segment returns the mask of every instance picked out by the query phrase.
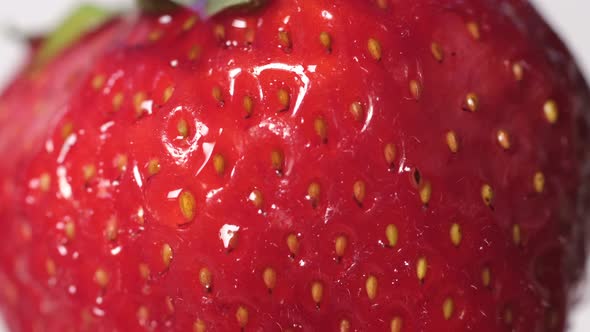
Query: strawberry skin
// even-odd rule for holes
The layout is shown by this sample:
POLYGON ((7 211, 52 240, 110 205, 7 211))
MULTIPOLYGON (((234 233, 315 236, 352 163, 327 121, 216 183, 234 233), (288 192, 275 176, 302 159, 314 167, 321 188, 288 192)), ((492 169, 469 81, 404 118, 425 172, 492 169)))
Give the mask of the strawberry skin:
POLYGON ((230 10, 203 22, 184 8, 161 14, 136 13, 110 21, 41 67, 33 59, 0 97, 0 223, 0 308, 13 331, 515 331, 564 331, 572 290, 583 269, 588 198, 585 192, 590 97, 569 53, 527 2, 519 0, 435 1, 371 0, 274 1, 255 11, 230 10))

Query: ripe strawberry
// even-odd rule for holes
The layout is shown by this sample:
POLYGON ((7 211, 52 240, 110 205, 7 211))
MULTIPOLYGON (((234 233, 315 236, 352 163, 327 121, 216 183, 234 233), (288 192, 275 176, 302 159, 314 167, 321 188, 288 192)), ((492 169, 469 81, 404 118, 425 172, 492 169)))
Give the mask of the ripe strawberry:
POLYGON ((521 0, 426 1, 376 0, 301 1, 273 0, 256 9, 229 9, 206 21, 181 8, 116 17, 62 52, 37 53, 0 99, 1 196, 0 299, 9 327, 15 331, 292 331, 563 331, 572 287, 583 268, 588 197, 585 192, 590 96, 567 50, 528 4, 521 0))

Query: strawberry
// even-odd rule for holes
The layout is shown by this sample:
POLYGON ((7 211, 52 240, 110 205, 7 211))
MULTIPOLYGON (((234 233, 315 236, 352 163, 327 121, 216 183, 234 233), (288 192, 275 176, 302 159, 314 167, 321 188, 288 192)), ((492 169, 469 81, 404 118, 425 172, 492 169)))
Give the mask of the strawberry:
POLYGON ((563 331, 575 284, 583 269, 588 196, 587 152, 590 94, 569 53, 529 4, 522 0, 427 1, 376 0, 302 1, 275 0, 257 3, 257 7, 226 8, 211 18, 201 18, 190 9, 149 1, 151 10, 116 16, 59 47, 40 46, 0 99, 0 189, 0 302, 9 327, 15 331, 535 331, 563 331))

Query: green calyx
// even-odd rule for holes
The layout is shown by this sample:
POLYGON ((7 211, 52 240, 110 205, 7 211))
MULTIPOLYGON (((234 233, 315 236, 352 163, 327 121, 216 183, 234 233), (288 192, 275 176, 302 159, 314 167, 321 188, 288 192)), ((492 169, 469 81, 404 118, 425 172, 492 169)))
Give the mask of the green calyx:
POLYGON ((179 6, 184 7, 197 12, 206 18, 213 16, 227 9, 234 8, 257 8, 264 4, 267 0, 136 0, 142 10, 150 12, 162 12, 171 10, 179 6))
POLYGON ((255 8, 259 7, 264 4, 265 0, 209 0, 207 2, 206 11, 208 16, 212 16, 225 10, 231 8, 236 7, 251 8, 255 8))
POLYGON ((34 58, 34 65, 38 67, 42 66, 58 55, 64 50, 75 43, 85 35, 113 17, 113 13, 102 8, 88 5, 83 5, 69 15, 56 29, 43 40, 34 58))

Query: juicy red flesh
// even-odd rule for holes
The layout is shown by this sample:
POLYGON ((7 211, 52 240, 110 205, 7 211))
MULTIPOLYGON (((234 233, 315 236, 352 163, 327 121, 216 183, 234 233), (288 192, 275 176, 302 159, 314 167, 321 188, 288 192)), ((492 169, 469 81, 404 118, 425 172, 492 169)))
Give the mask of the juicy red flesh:
POLYGON ((302 1, 275 0, 258 12, 228 12, 184 30, 191 13, 182 10, 163 16, 136 15, 118 19, 89 36, 39 71, 26 68, 0 99, 1 205, 0 266, 0 301, 8 323, 13 331, 190 331, 198 319, 211 331, 240 331, 236 311, 241 307, 249 311, 245 331, 341 331, 341 320, 348 320, 351 331, 390 331, 393 317, 403 320, 402 331, 563 331, 570 286, 582 269, 583 199, 580 194, 589 100, 586 87, 564 47, 525 1, 389 1, 385 10, 372 0, 302 1), (195 198, 194 218, 187 220, 177 199, 185 191, 195 198), (542 108, 549 99, 559 104, 559 119, 554 125, 546 120, 542 108), (394 248, 387 247, 386 226, 395 225, 400 236, 394 248), (266 267, 276 270, 276 285, 270 292, 262 278, 266 267), (460 140, 457 153, 450 152, 444 136, 452 129, 460 140), (381 43, 381 60, 373 58, 366 45, 370 37, 381 43), (352 189, 356 181, 364 181, 367 194, 359 205, 352 189), (495 190, 491 207, 484 204, 480 190, 487 183, 495 190), (454 222, 461 226, 462 238, 458 247, 452 244, 449 231, 454 222), (375 299, 368 298, 365 284, 370 275, 379 281, 375 299), (510 149, 504 150, 496 140, 498 129, 510 133, 510 149), (476 112, 466 111, 465 97, 474 92, 480 101, 476 112), (305 196, 314 181, 322 188, 316 205, 305 196), (393 166, 386 162, 383 150, 389 142, 397 147, 393 166), (212 273, 210 290, 201 285, 198 272, 205 267, 212 273), (535 192, 533 177, 540 170, 546 179, 543 193, 535 192), (336 256, 335 239, 344 235, 348 241, 343 257, 336 256), (424 256, 428 266, 424 281, 417 278, 416 264, 424 256), (311 291, 314 281, 324 286, 320 303, 314 303, 311 291), (433 41, 441 45, 445 58, 439 63, 430 52, 433 41), (433 192, 426 206, 418 194, 427 181, 433 192), (288 234, 297 234, 299 250, 293 255, 287 245, 288 234), (211 160, 218 154, 225 159, 225 170, 219 175, 211 160), (417 101, 408 87, 412 79, 424 87, 417 101), (279 173, 270 160, 274 149, 283 152, 279 173), (365 109, 359 121, 348 111, 354 101, 365 109), (320 43, 319 35, 325 31, 331 35, 331 52, 320 43), (326 141, 313 128, 318 118, 326 124, 326 141), (443 313, 444 300, 453 299, 454 309, 447 320, 443 313), (477 22, 481 37, 476 41, 465 25, 477 22), (253 99, 252 116, 247 116, 242 102, 247 95, 253 99), (108 282, 102 287, 95 274, 98 268, 107 273, 108 282), (522 64, 523 80, 514 79, 513 63, 522 64), (290 97, 286 110, 277 96, 285 88, 290 97), (161 251, 165 243, 173 249, 168 266, 161 251), (260 207, 250 200, 255 189, 263 195, 260 207), (189 124, 186 137, 177 130, 180 119, 189 124), (491 270, 489 287, 481 281, 484 268, 491 270), (281 42, 278 31, 287 31, 291 43, 281 42), (95 176, 83 176, 89 164, 96 168, 95 176), (417 188, 411 177, 417 169, 421 177, 417 188), (226 30, 222 39, 214 33, 219 24, 226 30), (92 86, 99 76, 105 77, 98 89, 92 86), (160 171, 149 173, 154 159, 160 171), (170 99, 164 98, 168 87, 174 88, 170 99), (514 240, 515 227, 520 230, 519 242, 514 240), (119 93, 120 108, 113 104, 119 93))

